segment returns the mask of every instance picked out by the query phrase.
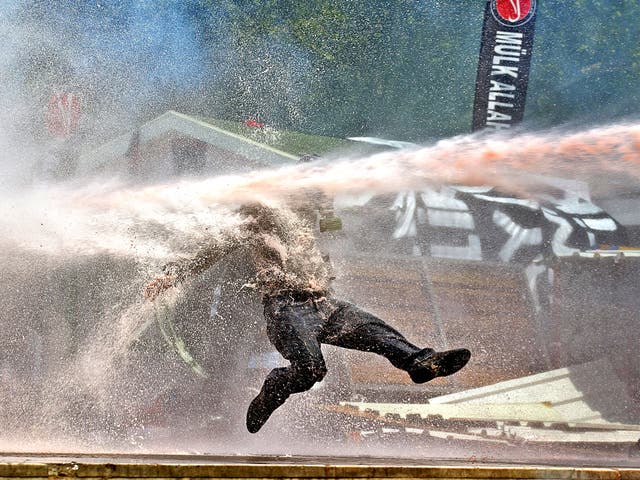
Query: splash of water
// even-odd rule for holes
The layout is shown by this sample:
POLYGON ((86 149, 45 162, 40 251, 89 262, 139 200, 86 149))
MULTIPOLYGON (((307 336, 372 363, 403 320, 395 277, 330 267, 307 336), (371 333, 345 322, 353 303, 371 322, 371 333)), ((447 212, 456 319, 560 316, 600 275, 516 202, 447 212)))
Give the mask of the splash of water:
MULTIPOLYGON (((251 201, 279 202, 311 190, 319 190, 329 195, 390 192, 446 184, 471 185, 494 185, 505 192, 532 197, 542 195, 535 176, 544 175, 587 180, 610 174, 623 174, 637 179, 640 175, 640 124, 622 124, 571 133, 557 132, 511 136, 464 136, 442 141, 428 147, 390 152, 359 159, 346 158, 258 171, 243 175, 221 176, 202 179, 184 179, 152 186, 138 187, 113 181, 83 185, 36 186, 29 190, 4 194, 0 207, 1 243, 11 245, 12 252, 45 255, 63 264, 78 255, 110 254, 145 265, 129 281, 130 299, 113 299, 106 294, 111 310, 97 321, 92 335, 71 358, 52 368, 54 378, 64 379, 64 383, 51 385, 45 394, 43 419, 67 421, 64 401, 87 391, 105 403, 96 407, 115 412, 122 404, 111 400, 111 383, 119 373, 118 364, 153 319, 153 307, 143 302, 139 294, 141 286, 159 270, 160 265, 175 255, 192 253, 194 246, 223 230, 237 226, 241 219, 233 213, 234 206, 251 201)), ((108 278, 97 288, 106 288, 118 279, 108 278)), ((23 297, 17 297, 15 304, 29 302, 23 297)), ((38 277, 40 273, 35 269, 27 274, 38 277)))
POLYGON ((607 175, 625 175, 640 179, 640 124, 620 124, 570 133, 559 131, 513 135, 467 135, 441 141, 432 146, 383 153, 360 159, 340 159, 330 162, 317 162, 254 172, 250 174, 214 177, 201 180, 186 180, 139 189, 123 189, 99 196, 87 192, 79 193, 78 198, 86 202, 118 209, 141 208, 151 205, 169 212, 184 213, 212 205, 227 205, 259 200, 293 197, 300 192, 317 189, 329 195, 369 192, 376 193, 392 192, 434 185, 492 185, 505 192, 534 198, 541 194, 539 176, 552 176, 570 179, 590 180, 601 179, 607 175))
POLYGON ((49 254, 68 255, 88 255, 107 253, 149 262, 157 267, 169 258, 182 254, 190 254, 196 246, 218 232, 236 226, 240 219, 232 213, 233 207, 247 201, 277 201, 318 189, 329 195, 391 192, 445 184, 470 185, 492 185, 505 192, 531 198, 542 196, 545 191, 537 181, 540 174, 588 181, 597 178, 602 189, 602 179, 609 175, 640 177, 640 125, 629 123, 572 132, 557 131, 506 136, 467 135, 441 141, 431 146, 383 153, 364 158, 348 158, 287 166, 240 175, 219 176, 201 179, 184 179, 146 187, 138 187, 112 181, 79 186, 71 184, 33 187, 30 191, 5 194, 0 206, 0 224, 3 229, 2 241, 18 245, 23 249, 49 254))
POLYGON ((230 212, 233 207, 247 201, 279 201, 312 190, 319 190, 329 195, 391 192, 445 184, 468 185, 492 185, 505 192, 532 198, 543 195, 542 184, 537 181, 540 175, 586 180, 600 179, 612 174, 640 179, 640 124, 627 123, 568 133, 560 131, 514 135, 467 135, 441 141, 431 146, 383 153, 363 158, 348 158, 288 166, 240 175, 215 176, 203 179, 186 179, 145 187, 136 187, 114 182, 86 185, 81 187, 65 186, 35 188, 31 192, 6 197, 2 203, 0 215, 5 237, 32 249, 53 252, 73 251, 88 254, 104 251, 133 257, 162 259, 178 252, 187 252, 194 244, 219 230, 232 227, 240 221, 230 212))

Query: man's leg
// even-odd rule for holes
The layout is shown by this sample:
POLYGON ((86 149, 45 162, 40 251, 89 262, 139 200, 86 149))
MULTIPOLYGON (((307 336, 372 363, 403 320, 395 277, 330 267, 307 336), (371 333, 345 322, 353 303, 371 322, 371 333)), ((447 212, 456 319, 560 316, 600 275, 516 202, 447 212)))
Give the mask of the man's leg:
POLYGON ((457 349, 441 352, 437 352, 430 348, 420 348, 412 344, 399 332, 377 317, 346 302, 331 300, 336 307, 330 316, 325 335, 320 338, 322 342, 346 348, 376 353, 388 359, 395 367, 407 371, 414 383, 424 383, 437 377, 451 375, 465 366, 470 357, 470 352, 466 349, 457 349))
POLYGON ((321 381, 326 374, 326 367, 317 336, 323 320, 319 316, 318 311, 312 303, 306 304, 280 305, 276 308, 264 308, 268 323, 268 335, 273 344, 284 357, 291 362, 291 366, 273 369, 268 375, 258 396, 251 402, 247 414, 247 429, 252 433, 256 433, 264 424, 273 412, 284 403, 290 395, 308 390, 317 382, 321 381))

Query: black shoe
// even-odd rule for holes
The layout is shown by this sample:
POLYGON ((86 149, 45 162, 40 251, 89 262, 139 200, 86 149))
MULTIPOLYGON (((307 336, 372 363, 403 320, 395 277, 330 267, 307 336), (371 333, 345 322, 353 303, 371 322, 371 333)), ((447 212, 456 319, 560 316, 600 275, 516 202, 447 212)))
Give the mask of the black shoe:
POLYGON ((442 377, 450 375, 462 369, 467 363, 471 356, 471 352, 466 349, 457 349, 441 352, 436 352, 430 349, 425 349, 419 353, 413 361, 411 366, 407 370, 413 382, 418 383, 425 383, 437 377, 442 377))
POLYGON ((284 401, 278 401, 277 399, 269 398, 262 389, 259 394, 254 398, 249 407, 247 412, 246 423, 247 428, 250 433, 257 433, 262 427, 276 409, 284 403, 284 401))

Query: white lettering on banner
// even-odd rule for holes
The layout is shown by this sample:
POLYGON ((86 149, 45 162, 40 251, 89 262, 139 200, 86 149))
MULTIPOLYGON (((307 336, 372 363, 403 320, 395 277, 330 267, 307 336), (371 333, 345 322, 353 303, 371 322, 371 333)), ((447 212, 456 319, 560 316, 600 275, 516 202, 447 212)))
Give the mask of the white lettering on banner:
POLYGON ((533 302, 536 312, 539 312, 541 310, 540 299, 540 295, 538 289, 538 280, 541 275, 548 271, 548 267, 544 264, 533 261, 525 268, 525 273, 530 291, 532 295, 533 302))
POLYGON ((467 204, 462 200, 455 198, 457 188, 444 187, 439 191, 428 189, 422 190, 420 194, 422 200, 427 208, 432 208, 437 209, 448 210, 469 211, 467 204))
POLYGON ((518 57, 518 62, 521 52, 521 42, 514 45, 509 45, 499 44, 494 48, 494 52, 500 56, 509 57, 518 57))
MULTIPOLYGON (((393 238, 415 238, 417 231, 416 223, 428 222, 429 226, 433 228, 446 228, 448 232, 459 230, 463 246, 430 244, 430 254, 433 257, 475 260, 482 261, 482 252, 480 238, 476 235, 467 232, 475 229, 475 222, 465 202, 455 198, 456 191, 451 188, 445 187, 439 192, 429 189, 425 189, 420 192, 420 197, 426 210, 426 216, 423 208, 418 206, 416 193, 412 191, 399 193, 390 209, 396 211, 396 227, 393 234, 393 238)), ((419 250, 418 246, 414 244, 414 252, 419 250)))
POLYGON ((490 83, 490 92, 505 91, 513 91, 515 90, 515 86, 493 80, 491 80, 490 83))
MULTIPOLYGON (((512 117, 510 117, 512 116, 507 114, 494 111, 488 111, 487 121, 510 121, 512 117)), ((504 124, 508 127, 510 126, 506 124, 504 124)))
POLYGON ((497 55, 493 57, 492 62, 493 65, 502 65, 502 62, 519 62, 519 57, 513 57, 499 56, 497 55))
POLYGON ((493 101, 489 101, 488 104, 489 111, 498 109, 495 107, 506 107, 513 108, 514 105, 512 103, 508 103, 493 101))
POLYGON ((479 261, 482 260, 482 256, 481 243, 479 237, 476 235, 468 235, 468 244, 465 246, 460 246, 432 245, 430 249, 431 255, 432 257, 446 258, 470 260, 475 260, 479 261))
POLYGON ((475 223, 472 215, 468 212, 449 211, 445 210, 427 209, 427 213, 428 223, 432 226, 458 228, 472 230, 475 228, 475 223))
POLYGON ((507 75, 513 78, 518 79, 518 67, 498 65, 493 65, 492 68, 491 75, 507 75))
POLYGON ((505 204, 516 205, 525 207, 531 210, 537 210, 540 208, 540 204, 535 201, 527 199, 523 199, 508 197, 500 197, 488 195, 480 194, 473 194, 476 198, 490 202, 505 204))
POLYGON ((396 212, 396 227, 393 234, 394 239, 405 237, 414 237, 416 234, 415 213, 416 209, 416 200, 414 191, 407 192, 400 192, 397 196, 393 204, 390 209, 396 212))
POLYGON ((513 99, 516 95, 502 92, 490 92, 489 95, 489 100, 491 101, 495 100, 499 98, 508 98, 513 99))
POLYGON ((475 229, 475 223, 467 205, 464 201, 455 198, 456 192, 454 188, 444 187, 439 192, 425 188, 421 193, 421 197, 427 209, 427 215, 430 226, 450 229, 461 230, 460 236, 466 239, 466 245, 462 246, 441 245, 435 244, 430 245, 430 253, 432 257, 447 258, 454 258, 472 260, 482 260, 482 252, 480 238, 476 235, 471 235, 463 231, 475 229))
POLYGON ((569 222, 551 210, 543 207, 542 212, 547 219, 558 226, 553 236, 551 243, 553 252, 557 256, 568 256, 580 250, 578 249, 567 246, 566 243, 574 230, 569 222))
POLYGON ((575 196, 571 196, 558 201, 554 207, 561 211, 568 214, 586 215, 601 214, 605 213, 601 208, 590 202, 575 196))
POLYGON ((539 246, 541 252, 543 245, 543 236, 548 221, 552 224, 549 232, 551 236, 550 243, 556 256, 568 256, 580 249, 566 245, 575 228, 587 235, 590 245, 596 245, 599 232, 616 232, 617 223, 589 201, 566 198, 557 201, 553 208, 542 207, 538 202, 506 196, 489 195, 486 187, 479 187, 475 190, 455 187, 444 187, 440 190, 427 189, 399 193, 390 209, 395 211, 396 224, 392 238, 406 238, 412 240, 414 255, 475 260, 487 260, 480 235, 488 235, 487 241, 494 242, 503 235, 496 237, 493 229, 486 230, 487 225, 474 216, 485 214, 472 211, 467 202, 460 198, 458 192, 465 192, 481 202, 488 202, 480 208, 489 210, 494 225, 507 234, 507 240, 499 247, 496 260, 507 262, 526 261, 522 256, 532 252, 521 252, 522 248, 539 246), (430 233, 424 236, 421 225, 426 226, 430 233), (516 208, 505 213, 507 206, 516 208), (566 210, 576 210, 574 214, 568 214, 566 210), (531 217, 526 211, 534 213, 537 217, 531 217), (536 212, 541 212, 545 220, 536 212), (581 214, 590 215, 585 218, 581 214))
POLYGON ((513 116, 507 111, 514 108, 515 104, 497 100, 515 99, 516 85, 506 82, 519 79, 519 67, 511 64, 520 62, 520 57, 526 53, 522 48, 523 33, 519 32, 496 31, 495 44, 492 60, 491 77, 502 77, 503 81, 490 80, 490 86, 485 126, 494 130, 510 128, 513 116))
POLYGON ((497 31, 496 34, 496 42, 499 44, 508 44, 520 46, 522 45, 522 41, 523 35, 521 32, 497 31))
POLYGON ((610 218, 582 218, 583 222, 585 223, 587 227, 593 230, 608 231, 617 231, 617 226, 614 221, 610 218))
POLYGON ((542 232, 541 228, 537 227, 529 229, 523 227, 515 222, 507 215, 499 210, 495 210, 493 214, 493 219, 494 223, 503 229, 510 236, 499 252, 499 257, 503 262, 507 262, 511 261, 516 252, 523 246, 542 245, 542 232))

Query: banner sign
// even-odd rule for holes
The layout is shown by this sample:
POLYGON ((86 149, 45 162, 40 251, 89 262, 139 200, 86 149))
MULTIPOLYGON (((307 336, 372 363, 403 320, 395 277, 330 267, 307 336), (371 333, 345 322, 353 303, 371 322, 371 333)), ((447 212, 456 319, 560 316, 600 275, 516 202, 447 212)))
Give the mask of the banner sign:
POLYGON ((485 129, 501 130, 507 129, 521 121, 523 117, 533 43, 535 17, 537 4, 537 0, 488 0, 484 18, 476 86, 472 127, 474 131, 485 129))

